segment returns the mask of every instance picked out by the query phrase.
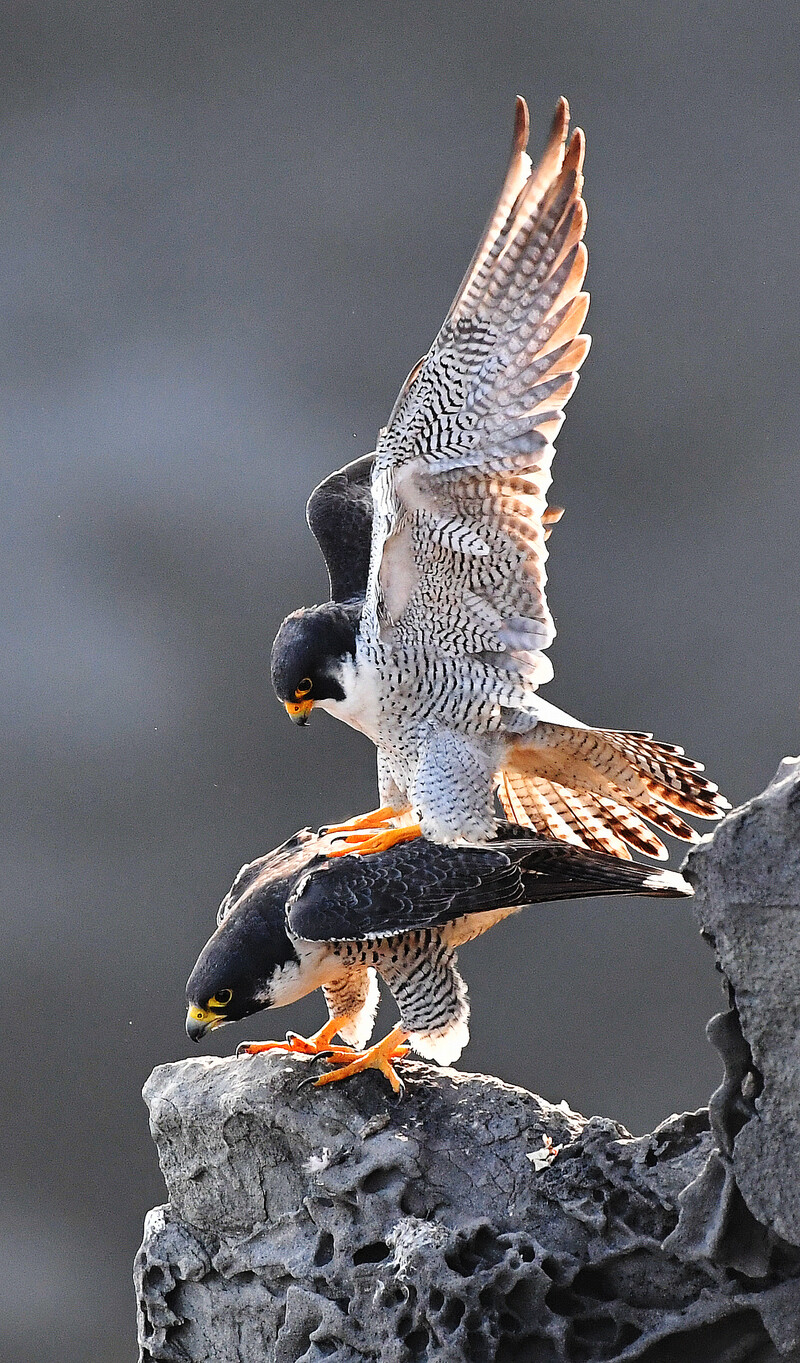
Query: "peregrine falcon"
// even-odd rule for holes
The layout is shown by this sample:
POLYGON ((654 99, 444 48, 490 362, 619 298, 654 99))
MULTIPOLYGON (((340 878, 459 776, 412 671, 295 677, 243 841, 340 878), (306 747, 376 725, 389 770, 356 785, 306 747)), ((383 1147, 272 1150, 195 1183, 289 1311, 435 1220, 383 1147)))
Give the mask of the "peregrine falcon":
POLYGON ((200 955, 187 984, 187 1034, 197 1042, 207 1031, 262 1010, 290 1003, 321 987, 328 1007, 329 1022, 309 1040, 289 1032, 286 1042, 246 1043, 239 1051, 288 1050, 325 1056, 336 1067, 317 1081, 321 1085, 371 1067, 381 1070, 397 1092, 402 1087, 393 1065, 411 1046, 422 1055, 444 1064, 457 1060, 469 1038, 467 988, 456 967, 456 949, 528 904, 588 896, 634 894, 670 897, 691 895, 691 888, 680 875, 575 847, 500 821, 492 844, 446 846, 420 838, 365 858, 330 859, 328 852, 337 835, 302 830, 273 852, 243 867, 218 911, 218 927, 200 955), (384 980, 399 1007, 400 1021, 384 1040, 367 1050, 378 1002, 377 974, 384 980), (345 1045, 331 1045, 337 1032, 345 1045))
POLYGON ((307 517, 328 564, 332 599, 324 605, 297 611, 285 620, 273 644, 272 684, 293 720, 304 724, 315 704, 365 733, 377 746, 381 809, 352 822, 344 851, 373 852, 421 834, 439 843, 484 842, 494 834, 496 791, 510 820, 569 843, 630 858, 629 847, 665 859, 664 845, 648 824, 691 842, 698 836, 676 811, 716 819, 729 805, 681 748, 654 742, 652 735, 588 727, 536 695, 553 672, 545 653, 556 632, 545 594, 546 537, 561 512, 546 503, 555 439, 590 343, 581 330, 586 315, 582 131, 568 135, 569 107, 560 99, 544 156, 535 171, 527 154, 528 111, 518 98, 511 160, 495 211, 433 347, 410 372, 373 453, 332 475, 311 495, 307 517))

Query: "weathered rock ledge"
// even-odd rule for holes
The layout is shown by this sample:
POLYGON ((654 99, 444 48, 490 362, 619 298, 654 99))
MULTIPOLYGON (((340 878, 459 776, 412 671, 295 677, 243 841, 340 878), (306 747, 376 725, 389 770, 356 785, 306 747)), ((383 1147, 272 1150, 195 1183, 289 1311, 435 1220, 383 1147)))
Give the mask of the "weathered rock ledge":
POLYGON ((686 872, 697 886, 696 912, 730 986, 731 1007, 708 1025, 725 1061, 725 1078, 705 1111, 670 1118, 651 1135, 634 1139, 613 1120, 582 1117, 494 1079, 409 1063, 407 1099, 397 1105, 376 1073, 319 1092, 297 1087, 318 1061, 289 1056, 192 1060, 156 1068, 144 1091, 170 1201, 148 1214, 136 1268, 141 1359, 207 1363, 300 1363, 428 1360, 432 1363, 589 1363, 593 1360, 644 1360, 654 1363, 759 1363, 800 1356, 800 762, 786 760, 768 792, 734 813, 690 856, 686 872))

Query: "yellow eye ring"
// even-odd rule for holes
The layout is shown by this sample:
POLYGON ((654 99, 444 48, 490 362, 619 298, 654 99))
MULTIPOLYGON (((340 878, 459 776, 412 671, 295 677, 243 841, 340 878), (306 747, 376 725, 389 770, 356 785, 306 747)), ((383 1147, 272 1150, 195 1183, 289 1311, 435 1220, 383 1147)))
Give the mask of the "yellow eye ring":
POLYGON ((299 700, 305 697, 311 692, 313 685, 312 679, 307 677, 302 679, 295 691, 295 698, 299 700))
POLYGON ((208 1008, 223 1008, 229 1004, 232 998, 232 990, 226 988, 219 991, 219 993, 208 999, 208 1008))

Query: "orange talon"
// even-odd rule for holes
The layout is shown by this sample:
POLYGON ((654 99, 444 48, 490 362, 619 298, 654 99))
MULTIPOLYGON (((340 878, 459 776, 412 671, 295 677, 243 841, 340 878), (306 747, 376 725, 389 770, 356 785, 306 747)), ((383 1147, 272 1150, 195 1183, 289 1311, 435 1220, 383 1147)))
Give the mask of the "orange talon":
POLYGON ((316 1055, 324 1052, 338 1063, 346 1064, 354 1056, 360 1053, 345 1045, 333 1046, 329 1045, 333 1037, 344 1023, 345 1018, 331 1018, 318 1032, 307 1038, 293 1032, 288 1032, 285 1041, 245 1042, 239 1044, 236 1052, 237 1056, 276 1052, 310 1055, 316 1055))
POLYGON ((328 853, 328 858, 341 857, 349 854, 366 855, 387 850, 395 845, 416 839, 422 835, 421 824, 415 823, 398 828, 387 828, 374 834, 364 833, 356 833, 345 838, 345 846, 328 853))
POLYGON ((404 1090, 404 1083, 396 1072, 392 1062, 401 1060, 408 1054, 409 1048, 406 1044, 407 1033, 398 1025, 381 1041, 345 1064, 331 1056, 332 1063, 341 1066, 315 1080, 314 1086, 318 1087, 348 1078, 355 1074, 371 1069, 377 1069, 387 1078, 394 1092, 402 1097, 404 1090))
POLYGON ((356 817, 338 825, 327 825, 322 831, 327 835, 338 833, 348 833, 359 829, 380 828, 385 826, 402 812, 394 810, 392 806, 383 806, 378 809, 356 817))

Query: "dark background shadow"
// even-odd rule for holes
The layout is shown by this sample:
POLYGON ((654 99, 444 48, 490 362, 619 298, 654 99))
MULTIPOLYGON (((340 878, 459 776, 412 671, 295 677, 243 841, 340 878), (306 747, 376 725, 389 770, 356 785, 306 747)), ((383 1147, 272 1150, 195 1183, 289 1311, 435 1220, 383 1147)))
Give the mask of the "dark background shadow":
MULTIPOLYGON (((286 609, 324 596, 324 572, 301 511, 318 477, 370 447, 409 366, 431 341, 472 250, 505 166, 515 92, 528 95, 537 149, 562 91, 587 134, 592 353, 560 439, 553 498, 568 510, 552 541, 551 594, 560 629, 548 698, 593 724, 651 730, 700 757, 734 802, 759 790, 798 740, 798 256, 800 249, 798 26, 795 4, 436 3, 116 3, 78 3, 6 6, 2 63, 0 420, 3 610, 2 676, 5 950, 3 1057, 7 1098, 2 1170, 0 1353, 18 1363, 121 1363, 133 1356, 130 1269, 144 1210, 163 1196, 139 1089, 153 1064, 195 1052, 183 1035, 183 984, 235 870, 301 826, 351 814, 374 803, 374 755, 365 740, 323 716, 296 733, 272 696, 267 672, 272 634, 286 609)), ((686 904, 618 901, 528 911, 463 953, 473 1006, 473 1041, 462 1062, 644 1129, 671 1111, 703 1103, 719 1073, 702 1028, 721 996, 686 904)), ((321 1021, 316 999, 246 1029, 263 1036, 321 1021)), ((205 1048, 224 1053, 245 1033, 239 1028, 205 1048)))

